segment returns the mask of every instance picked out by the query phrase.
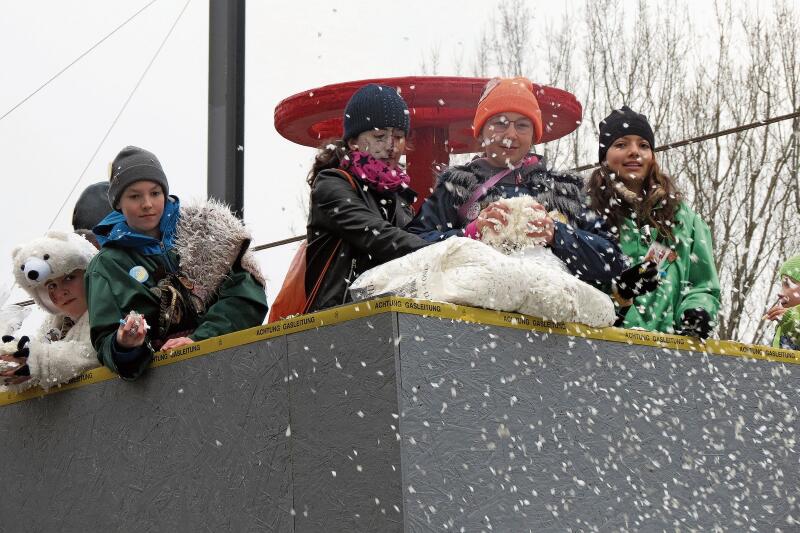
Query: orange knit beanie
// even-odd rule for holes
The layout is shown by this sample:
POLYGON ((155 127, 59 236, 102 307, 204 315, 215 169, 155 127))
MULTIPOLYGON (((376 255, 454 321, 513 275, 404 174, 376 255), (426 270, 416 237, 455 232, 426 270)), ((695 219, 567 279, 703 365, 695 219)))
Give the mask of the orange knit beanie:
POLYGON ((538 143, 541 139, 543 132, 541 113, 538 103, 534 95, 532 82, 523 76, 514 78, 494 78, 489 80, 479 101, 473 123, 473 134, 475 138, 479 137, 482 129, 487 120, 493 116, 505 112, 516 112, 530 118, 534 125, 534 143, 538 143))

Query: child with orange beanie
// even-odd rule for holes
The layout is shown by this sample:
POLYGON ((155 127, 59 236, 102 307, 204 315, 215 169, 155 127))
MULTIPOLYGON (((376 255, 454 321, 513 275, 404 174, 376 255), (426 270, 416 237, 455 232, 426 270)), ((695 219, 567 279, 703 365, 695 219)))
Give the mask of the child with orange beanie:
POLYGON ((479 238, 482 233, 495 231, 496 224, 506 224, 506 206, 496 202, 501 199, 527 195, 532 197, 548 215, 531 221, 528 236, 542 243, 564 262, 572 273, 583 281, 599 286, 610 286, 611 280, 619 275, 625 266, 623 256, 605 227, 587 210, 581 177, 547 169, 542 157, 533 153, 531 148, 542 139, 543 120, 532 82, 524 77, 512 78, 494 78, 488 82, 479 101, 473 123, 473 135, 481 141, 484 152, 465 165, 449 167, 440 174, 434 191, 422 206, 419 213, 406 229, 432 243, 454 236, 479 238))

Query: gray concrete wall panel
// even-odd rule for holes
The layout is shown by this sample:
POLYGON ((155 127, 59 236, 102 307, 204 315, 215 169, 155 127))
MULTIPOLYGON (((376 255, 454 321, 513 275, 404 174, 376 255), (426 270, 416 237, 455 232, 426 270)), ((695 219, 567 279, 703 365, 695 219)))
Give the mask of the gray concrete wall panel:
POLYGON ((401 347, 401 423, 405 502, 408 515, 407 531, 451 530, 492 531, 614 531, 711 530, 797 531, 798 506, 795 494, 799 469, 796 443, 799 367, 784 364, 534 333, 525 331, 400 315, 401 347))
POLYGON ((285 337, 255 345, 248 345, 153 370, 147 377, 130 384, 115 380, 4 407, 0 413, 0 442, 5 451, 1 464, 3 484, 11 494, 0 498, 0 531, 291 531, 291 490, 287 440, 285 434, 287 413, 285 337))
POLYGON ((388 313, 338 325, 291 335, 288 342, 289 364, 289 381, 296 529, 303 532, 403 531, 400 444, 396 437, 398 423, 397 390, 395 371, 397 349, 393 341, 396 315, 388 313))

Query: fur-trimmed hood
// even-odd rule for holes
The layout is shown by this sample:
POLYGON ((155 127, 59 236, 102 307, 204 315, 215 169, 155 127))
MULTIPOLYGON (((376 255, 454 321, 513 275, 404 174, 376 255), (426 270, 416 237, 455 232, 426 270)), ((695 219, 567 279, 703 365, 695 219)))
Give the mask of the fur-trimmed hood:
POLYGON ((267 286, 264 277, 252 252, 248 250, 252 237, 249 231, 240 220, 233 215, 227 205, 213 199, 191 202, 181 207, 174 243, 175 251, 180 259, 181 270, 194 284, 193 292, 205 303, 209 302, 227 276, 232 266, 239 260, 244 269, 251 273, 262 286, 267 286))
MULTIPOLYGON (((540 157, 538 163, 523 167, 510 173, 493 186, 479 201, 480 209, 497 200, 509 196, 503 188, 512 187, 527 188, 531 195, 549 211, 555 210, 564 215, 570 223, 576 223, 581 217, 585 217, 587 201, 583 189, 584 184, 582 178, 572 174, 556 172, 548 169, 540 157)), ((477 158, 465 165, 450 167, 439 175, 439 180, 454 197, 456 208, 467 202, 478 187, 492 176, 504 169, 491 166, 484 158, 477 158)))

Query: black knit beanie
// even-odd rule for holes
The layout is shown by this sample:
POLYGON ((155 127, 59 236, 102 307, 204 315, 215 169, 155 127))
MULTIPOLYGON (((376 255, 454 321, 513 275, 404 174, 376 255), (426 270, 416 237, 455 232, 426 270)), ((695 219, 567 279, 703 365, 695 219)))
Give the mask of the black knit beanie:
POLYGON ((81 230, 91 230, 106 216, 113 211, 109 202, 109 181, 103 181, 88 186, 81 194, 76 203, 73 212, 72 223, 74 231, 81 230))
POLYGON ((362 132, 377 128, 381 129, 391 127, 401 129, 408 135, 410 127, 410 117, 406 103, 394 88, 385 85, 369 84, 357 90, 349 100, 345 109, 343 123, 344 129, 343 140, 347 141, 356 137, 362 132))
POLYGON ((109 202, 113 208, 117 210, 119 200, 126 187, 137 181, 151 181, 160 184, 166 197, 169 193, 168 181, 159 161, 154 154, 146 150, 132 146, 126 146, 115 158, 112 164, 108 197, 109 202))
POLYGON ((637 113, 627 106, 623 106, 619 109, 615 109, 604 119, 599 124, 599 162, 604 162, 608 149, 616 139, 629 135, 638 135, 650 143, 651 149, 655 149, 654 133, 645 115, 637 113))

